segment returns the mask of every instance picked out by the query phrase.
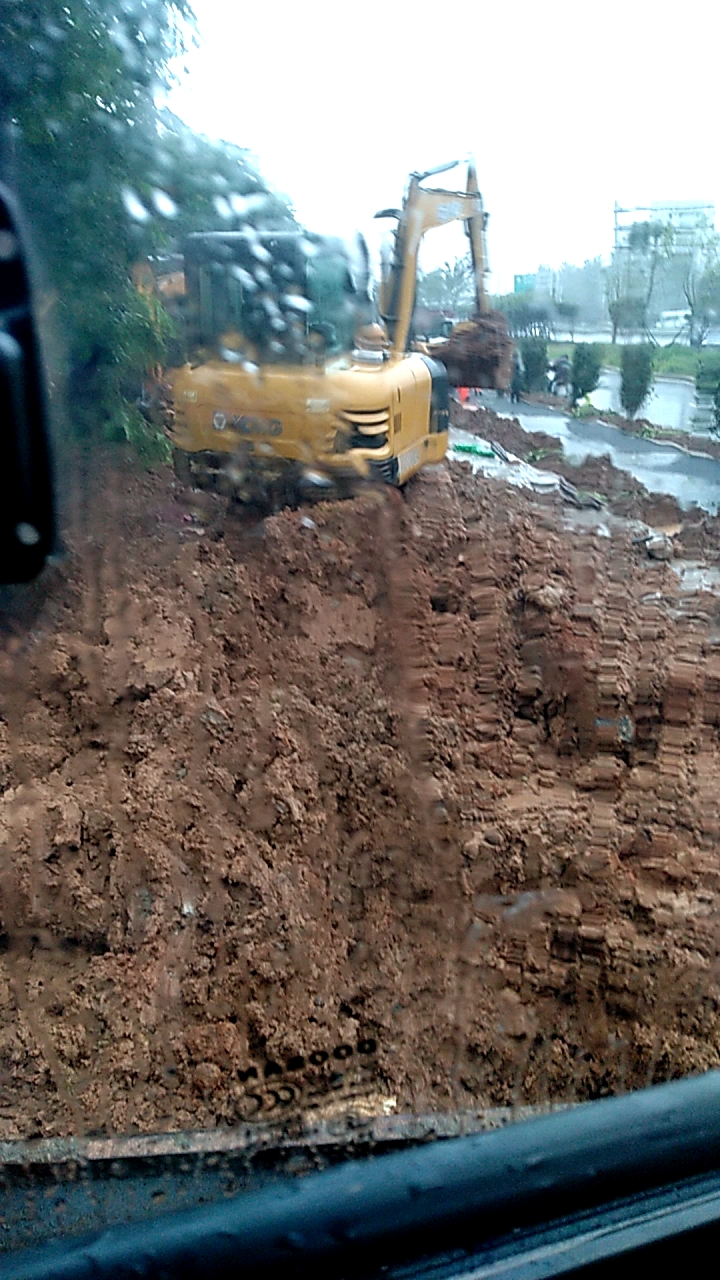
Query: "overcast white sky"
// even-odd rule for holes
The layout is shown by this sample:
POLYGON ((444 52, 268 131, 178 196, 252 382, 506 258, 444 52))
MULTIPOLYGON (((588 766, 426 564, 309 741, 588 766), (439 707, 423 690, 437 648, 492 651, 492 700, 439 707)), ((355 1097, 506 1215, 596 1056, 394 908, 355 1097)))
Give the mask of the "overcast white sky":
MULTIPOLYGON (((720 19, 713 0, 608 0, 604 3, 562 0, 547 6, 528 0, 413 0, 193 0, 201 45, 187 57, 188 72, 169 105, 195 129, 249 147, 267 181, 290 197, 299 219, 315 230, 344 234, 358 227, 377 241, 376 209, 399 204, 408 172, 474 153, 490 222, 488 233, 492 291, 512 289, 512 274, 610 252, 614 199, 627 204, 669 199, 710 199, 720 208, 718 56, 720 19)), ((464 250, 466 242, 457 228, 429 233, 423 266, 432 267, 464 250)))

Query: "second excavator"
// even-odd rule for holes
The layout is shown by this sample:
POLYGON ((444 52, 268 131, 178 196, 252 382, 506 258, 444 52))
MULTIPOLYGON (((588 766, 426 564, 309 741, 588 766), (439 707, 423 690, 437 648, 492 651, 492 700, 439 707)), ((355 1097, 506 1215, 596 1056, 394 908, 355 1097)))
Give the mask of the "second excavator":
MULTIPOLYGON (((353 258, 339 241, 303 232, 243 230, 190 235, 184 247, 186 362, 166 374, 168 393, 163 415, 179 475, 187 484, 216 488, 239 499, 275 507, 296 501, 298 497, 348 491, 362 475, 402 486, 421 466, 441 460, 446 452, 450 380, 442 351, 410 349, 419 244, 427 230, 460 219, 470 234, 480 304, 484 296, 484 211, 472 164, 464 192, 424 187, 425 180, 455 165, 411 175, 402 208, 380 213, 397 219, 392 258, 380 283, 380 322, 373 323, 366 250, 353 258)), ((470 386, 502 386, 505 348, 500 340, 473 369, 470 386)))

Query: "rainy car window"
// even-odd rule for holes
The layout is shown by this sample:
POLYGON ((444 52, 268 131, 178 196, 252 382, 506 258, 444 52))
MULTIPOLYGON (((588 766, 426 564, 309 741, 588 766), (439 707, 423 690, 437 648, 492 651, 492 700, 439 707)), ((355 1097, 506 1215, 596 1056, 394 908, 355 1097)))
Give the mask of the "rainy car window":
MULTIPOLYGON (((58 538, 39 577, 0 588, 0 1138, 7 1161, 22 1164, 33 1141, 62 1164, 82 1142, 106 1159, 161 1134, 171 1153, 326 1135, 349 1156, 359 1133, 402 1143, 410 1132, 459 1134, 717 1066, 720 657, 720 258, 711 152, 696 131, 712 69, 703 47, 687 45, 698 100, 648 122, 648 106, 683 54, 687 36, 596 16, 601 34, 520 6, 528 23, 464 6, 419 25, 410 7, 245 6, 177 0, 0 0, 0 178, 25 240, 53 439, 58 538), (615 103, 614 75, 629 85, 615 103)), ((34 538, 33 521, 17 517, 15 538, 34 538)), ((0 270, 16 243, 0 229, 0 270)))

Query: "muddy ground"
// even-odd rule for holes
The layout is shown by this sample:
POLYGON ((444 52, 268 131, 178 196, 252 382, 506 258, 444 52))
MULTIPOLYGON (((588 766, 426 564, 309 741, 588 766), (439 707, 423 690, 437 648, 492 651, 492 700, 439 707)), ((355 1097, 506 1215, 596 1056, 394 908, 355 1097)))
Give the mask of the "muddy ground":
POLYGON ((671 531, 675 539, 678 555, 701 554, 714 563, 720 556, 720 522, 699 507, 682 508, 671 495, 651 493, 629 472, 614 466, 609 455, 588 457, 580 464, 571 463, 563 455, 562 440, 547 433, 526 431, 517 419, 500 417, 493 411, 480 406, 470 408, 452 404, 451 419, 454 426, 494 441, 535 467, 561 474, 583 492, 603 498, 607 510, 624 518, 642 521, 658 529, 671 531))
MULTIPOLYGON (((85 463, 70 502, 69 558, 49 573, 42 598, 3 633, 0 909, 0 1137, 193 1128, 338 1110, 431 1110, 594 1097, 719 1064, 720 600, 712 594, 682 594, 671 566, 649 560, 622 525, 600 533, 563 504, 471 475, 466 463, 428 470, 399 494, 386 489, 248 525, 208 507, 179 490, 169 473, 142 474, 113 454, 85 463)), ((712 521, 703 537, 720 548, 712 521)))

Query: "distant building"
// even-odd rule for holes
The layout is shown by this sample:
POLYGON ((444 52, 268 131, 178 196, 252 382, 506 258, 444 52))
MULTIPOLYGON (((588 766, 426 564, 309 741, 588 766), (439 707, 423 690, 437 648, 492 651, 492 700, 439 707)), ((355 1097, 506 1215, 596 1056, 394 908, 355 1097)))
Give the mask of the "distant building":
POLYGON ((538 300, 548 301, 553 299, 555 294, 556 274, 549 266, 540 266, 535 277, 535 295, 538 300))

